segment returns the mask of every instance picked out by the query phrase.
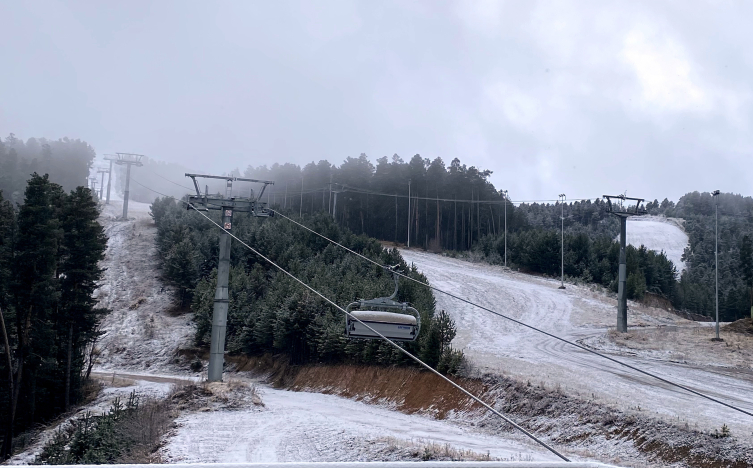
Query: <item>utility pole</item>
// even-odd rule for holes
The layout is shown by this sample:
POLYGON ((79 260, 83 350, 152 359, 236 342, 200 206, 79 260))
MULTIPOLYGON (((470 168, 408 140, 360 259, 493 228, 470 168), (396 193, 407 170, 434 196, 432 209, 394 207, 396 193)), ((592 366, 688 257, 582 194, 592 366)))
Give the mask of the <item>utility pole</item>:
POLYGON ((104 176, 108 171, 103 168, 98 168, 96 172, 102 174, 101 176, 101 180, 99 196, 100 202, 101 202, 103 196, 104 182, 104 176))
POLYGON ((564 282, 564 205, 566 198, 566 194, 559 194, 560 201, 561 207, 561 285, 558 289, 565 289, 564 282))
POLYGON ((715 201, 715 300, 716 322, 715 329, 716 335, 713 341, 722 341, 719 334, 719 316, 718 285, 718 198, 720 194, 720 190, 715 190, 712 194, 715 201))
MULTIPOLYGON (((144 165, 141 161, 143 155, 128 153, 116 153, 115 157, 109 156, 104 159, 110 160, 112 167, 112 162, 118 165, 127 165, 126 181, 124 193, 123 208, 122 220, 127 220, 127 216, 129 196, 129 190, 131 166, 135 166, 139 167, 144 165)), ((108 203, 109 201, 110 186, 108 180, 108 203)), ((110 177, 111 175, 111 168, 110 169, 110 177)))
POLYGON ((96 189, 97 181, 96 177, 92 177, 88 180, 90 180, 90 188, 94 194, 95 192, 96 194, 96 189))
POLYGON ((503 190, 502 192, 504 199, 504 266, 507 267, 507 219, 506 212, 508 192, 507 190, 503 190))
POLYGON ((607 199, 607 211, 612 214, 618 217, 620 221, 620 248, 618 278, 618 304, 617 327, 618 332, 627 332, 627 307, 626 284, 626 223, 628 218, 632 216, 638 216, 646 214, 645 210, 640 210, 640 204, 645 200, 637 198, 630 198, 623 195, 614 196, 604 195, 603 197, 607 199), (636 201, 635 209, 631 212, 627 206, 615 206, 610 199, 618 199, 622 201, 629 200, 636 201))
POLYGON ((409 178, 408 187, 409 191, 408 204, 408 228, 407 245, 408 249, 410 246, 410 230, 411 214, 410 210, 411 190, 411 181, 409 178))
POLYGON ((221 210, 222 216, 222 225, 224 232, 220 235, 219 258, 217 274, 217 284, 213 309, 210 354, 208 369, 208 381, 222 381, 224 362, 225 343, 229 300, 229 290, 228 285, 230 264, 232 219, 234 212, 246 212, 256 217, 267 217, 274 216, 274 212, 270 210, 260 201, 268 184, 273 186, 274 182, 228 176, 219 176, 185 173, 192 179, 197 194, 189 196, 189 202, 187 209, 193 208, 204 211, 213 210, 221 210), (226 181, 226 191, 224 197, 210 197, 206 188, 203 196, 195 178, 203 178, 220 179, 226 181), (232 185, 234 181, 241 181, 264 184, 260 194, 255 198, 252 189, 248 198, 232 196, 232 185))
POLYGON ((333 212, 332 211, 332 175, 330 172, 329 192, 328 212, 329 213, 333 212))
POLYGON ((301 188, 300 193, 299 212, 299 218, 302 218, 302 210, 303 198, 303 194, 304 180, 302 172, 301 175, 301 188))

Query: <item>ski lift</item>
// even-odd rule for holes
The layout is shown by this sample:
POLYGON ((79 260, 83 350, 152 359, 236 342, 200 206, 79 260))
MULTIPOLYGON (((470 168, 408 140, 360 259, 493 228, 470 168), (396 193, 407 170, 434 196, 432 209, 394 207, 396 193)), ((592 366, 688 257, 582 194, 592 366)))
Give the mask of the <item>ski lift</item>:
POLYGON ((380 339, 378 335, 364 325, 365 324, 389 339, 395 341, 416 341, 420 331, 420 315, 417 310, 406 303, 397 302, 393 299, 397 298, 399 277, 393 266, 393 275, 395 282, 395 290, 391 296, 359 301, 349 304, 346 309, 350 315, 346 316, 346 336, 350 338, 371 339, 380 339))

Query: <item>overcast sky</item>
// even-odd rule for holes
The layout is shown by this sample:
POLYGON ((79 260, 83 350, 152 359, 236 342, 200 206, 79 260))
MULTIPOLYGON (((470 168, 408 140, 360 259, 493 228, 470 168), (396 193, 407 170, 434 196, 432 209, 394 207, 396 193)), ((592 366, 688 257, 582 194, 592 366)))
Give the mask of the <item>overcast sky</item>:
POLYGON ((347 157, 366 153, 372 159, 396 153, 407 160, 415 153, 449 162, 457 156, 463 163, 494 171, 491 181, 517 199, 592 197, 627 191, 629 196, 677 199, 687 191, 720 189, 750 195, 753 176, 753 93, 753 2, 525 1, 272 1, 199 2, 179 1, 7 1, 0 2, 0 132, 20 137, 83 138, 99 152, 133 152, 215 173, 278 161, 303 164, 325 158, 338 165, 347 157))

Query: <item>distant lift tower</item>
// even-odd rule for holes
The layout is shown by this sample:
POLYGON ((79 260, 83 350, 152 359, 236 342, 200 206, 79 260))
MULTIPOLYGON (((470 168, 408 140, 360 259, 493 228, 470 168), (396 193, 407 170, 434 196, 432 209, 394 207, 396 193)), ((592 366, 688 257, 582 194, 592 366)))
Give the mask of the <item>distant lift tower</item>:
MULTIPOLYGON (((128 205, 129 199, 129 191, 131 166, 135 166, 139 167, 144 165, 141 161, 144 155, 128 153, 116 153, 114 157, 109 156, 104 158, 113 162, 118 165, 127 165, 126 179, 124 192, 123 209, 122 219, 127 220, 128 205)), ((108 202, 109 200, 109 181, 108 183, 108 202)))
POLYGON ((109 205, 112 176, 112 171, 113 161, 117 159, 117 156, 112 154, 106 154, 104 159, 109 161, 108 180, 105 205, 109 205))
POLYGON ((222 381, 229 295, 228 284, 230 265, 231 241, 230 233, 232 226, 233 212, 246 212, 256 217, 267 217, 274 216, 274 212, 268 209, 265 204, 260 201, 268 185, 273 185, 274 182, 228 176, 217 176, 185 173, 192 179, 196 191, 196 195, 189 196, 189 204, 186 209, 194 208, 201 211, 216 210, 221 210, 222 216, 222 226, 225 232, 220 235, 220 242, 216 292, 214 301, 208 375, 208 381, 222 381), (224 198, 218 194, 210 196, 206 185, 203 196, 195 178, 221 179, 227 181, 224 198), (232 185, 234 181, 239 181, 264 184, 258 196, 254 196, 254 192, 250 189, 248 197, 232 197, 232 185))
MULTIPOLYGON (((99 198, 100 204, 102 199, 104 186, 104 177, 105 173, 109 173, 107 172, 109 171, 103 168, 98 168, 97 171, 98 174, 102 174, 101 177, 101 182, 99 192, 99 198)), ((109 179, 108 181, 108 188, 109 186, 109 179)))
POLYGON ((626 223, 628 218, 632 216, 638 216, 646 214, 645 210, 641 210, 640 206, 644 199, 634 198, 630 198, 623 195, 614 196, 604 195, 603 197, 607 199, 607 211, 612 214, 618 217, 620 221, 620 249, 619 258, 618 301, 617 332, 627 332, 627 303, 626 280, 626 223), (624 204, 625 201, 635 201, 635 208, 631 210, 630 207, 624 204), (613 203, 611 199, 620 200, 619 204, 613 203))

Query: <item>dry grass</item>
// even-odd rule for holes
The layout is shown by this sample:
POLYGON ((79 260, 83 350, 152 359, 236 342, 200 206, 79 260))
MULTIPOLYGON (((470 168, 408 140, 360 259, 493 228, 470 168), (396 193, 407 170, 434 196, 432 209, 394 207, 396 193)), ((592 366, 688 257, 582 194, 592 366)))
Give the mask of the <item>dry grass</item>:
POLYGON ((490 457, 489 453, 481 454, 470 450, 454 448, 448 444, 439 444, 429 441, 419 440, 402 440, 391 437, 386 437, 377 440, 387 445, 387 450, 394 451, 401 451, 406 452, 412 458, 418 458, 425 461, 432 460, 455 461, 488 461, 497 460, 490 457))
POLYGON ((255 385, 235 380, 230 380, 226 382, 204 382, 196 384, 179 385, 174 387, 167 398, 180 410, 208 411, 229 410, 247 408, 249 405, 263 407, 264 405, 255 385))
POLYGON ((732 331, 726 327, 719 333, 724 342, 714 342, 710 340, 716 335, 714 327, 702 326, 673 327, 669 326, 656 328, 633 329, 626 333, 620 333, 615 330, 611 330, 606 334, 609 341, 623 350, 660 359, 690 363, 698 365, 712 365, 734 367, 749 369, 753 363, 753 335, 749 335, 732 331))

